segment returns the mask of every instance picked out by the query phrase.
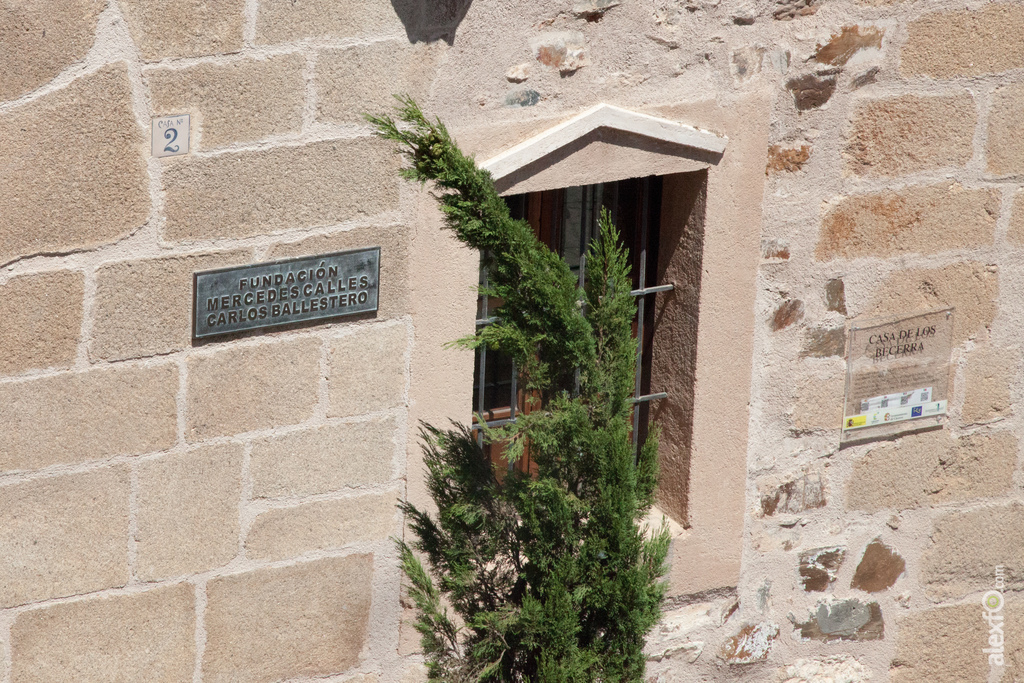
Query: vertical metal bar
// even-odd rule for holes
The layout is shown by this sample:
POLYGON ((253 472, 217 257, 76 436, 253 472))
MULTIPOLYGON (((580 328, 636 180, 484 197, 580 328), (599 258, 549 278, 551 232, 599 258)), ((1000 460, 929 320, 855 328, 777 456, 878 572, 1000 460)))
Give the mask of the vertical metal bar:
MULTIPOLYGON (((477 411, 481 421, 483 420, 484 409, 485 405, 486 369, 486 355, 487 351, 486 346, 480 346, 478 349, 480 353, 479 367, 478 402, 477 411)), ((486 320, 489 314, 488 307, 488 297, 485 291, 482 297, 482 302, 481 319, 486 320)), ((484 432, 483 434, 482 423, 477 431, 477 441, 479 446, 483 449, 484 441, 484 432)), ((483 281, 481 285, 485 290, 488 283, 488 276, 486 267, 483 268, 483 281)))
MULTIPOLYGON (((646 279, 648 228, 649 179, 645 178, 641 182, 641 205, 640 218, 641 236, 640 243, 641 247, 640 260, 639 289, 646 289, 646 279)), ((635 368, 635 384, 634 399, 638 399, 641 395, 642 365, 644 338, 644 324, 646 295, 641 295, 638 302, 637 335, 637 352, 635 368)), ((633 430, 634 462, 638 461, 639 453, 639 433, 640 401, 634 403, 633 430)))

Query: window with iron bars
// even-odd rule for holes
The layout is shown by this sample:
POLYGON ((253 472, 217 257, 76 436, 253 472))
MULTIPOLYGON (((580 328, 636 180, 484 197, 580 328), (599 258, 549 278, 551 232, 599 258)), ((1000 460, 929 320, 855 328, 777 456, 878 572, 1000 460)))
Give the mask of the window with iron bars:
MULTIPOLYGON (((633 439, 636 448, 645 441, 651 401, 667 397, 667 393, 650 394, 654 312, 653 300, 657 293, 673 289, 671 284, 655 286, 662 187, 661 177, 642 178, 523 194, 505 197, 513 217, 527 220, 540 240, 561 256, 582 282, 585 275, 585 255, 591 240, 596 238, 601 207, 607 208, 629 251, 633 281, 633 293, 639 305, 633 328, 637 343, 637 368, 634 401, 633 439)), ((517 385, 517 374, 510 357, 498 351, 481 348, 476 351, 474 379, 474 410, 489 426, 499 426, 514 420, 525 404, 523 393, 517 385)), ((481 295, 478 299, 477 329, 495 321, 494 313, 500 302, 481 295)), ((507 464, 502 443, 484 444, 488 457, 496 464, 507 464)), ((517 466, 523 471, 531 471, 528 451, 517 466)), ((487 269, 480 267, 480 286, 487 285, 487 269)), ((483 444, 482 432, 477 430, 478 437, 483 444)))

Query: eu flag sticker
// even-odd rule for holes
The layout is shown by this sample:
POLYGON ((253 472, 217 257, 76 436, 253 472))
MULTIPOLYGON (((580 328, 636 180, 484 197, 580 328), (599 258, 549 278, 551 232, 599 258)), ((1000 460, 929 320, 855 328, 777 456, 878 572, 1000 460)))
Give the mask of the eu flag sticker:
POLYGON ((911 417, 917 417, 922 415, 922 406, 917 406, 912 408, 911 417))

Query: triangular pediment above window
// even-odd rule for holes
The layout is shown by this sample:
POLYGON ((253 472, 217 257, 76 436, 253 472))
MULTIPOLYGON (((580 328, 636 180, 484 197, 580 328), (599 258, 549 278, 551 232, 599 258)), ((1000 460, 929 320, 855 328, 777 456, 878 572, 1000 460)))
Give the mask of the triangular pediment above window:
POLYGON ((629 178, 693 171, 717 163, 726 149, 727 138, 680 123, 606 104, 600 104, 523 142, 483 162, 481 167, 490 171, 500 192, 506 194, 615 181, 629 178))

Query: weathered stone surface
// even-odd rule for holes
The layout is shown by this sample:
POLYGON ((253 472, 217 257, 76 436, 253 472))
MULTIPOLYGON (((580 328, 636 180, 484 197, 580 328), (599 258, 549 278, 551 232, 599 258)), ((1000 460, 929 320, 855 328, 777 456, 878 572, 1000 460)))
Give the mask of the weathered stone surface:
POLYGON ((854 462, 853 471, 848 481, 846 494, 847 508, 873 512, 884 509, 904 509, 942 502, 959 501, 998 495, 1012 489, 1012 474, 1016 466, 1017 438, 1007 431, 993 434, 976 433, 954 441, 944 430, 906 436, 896 442, 884 444, 873 449, 864 457, 854 462))
POLYGON ((337 549, 354 543, 386 539, 396 529, 396 495, 392 494, 371 494, 344 499, 314 502, 287 508, 274 508, 260 515, 254 520, 245 543, 247 556, 254 559, 279 560, 318 550, 337 549))
POLYGON ((298 132, 302 127, 306 85, 304 74, 307 59, 301 54, 294 53, 259 59, 248 59, 221 64, 204 63, 183 69, 161 69, 146 72, 146 80, 150 87, 154 115, 168 115, 190 111, 199 115, 202 124, 200 148, 207 149, 236 143, 260 140, 269 136, 298 132))
POLYGON ((775 239, 763 239, 761 243, 762 253, 762 258, 766 260, 788 260, 790 257, 789 243, 785 240, 775 239))
POLYGON ((981 651, 987 644, 988 626, 981 618, 982 610, 980 604, 973 603, 939 608, 912 614, 899 620, 895 654, 890 671, 891 679, 894 683, 964 683, 968 681, 984 681, 988 679, 989 667, 987 659, 981 651))
POLYGON ((513 91, 506 95, 504 102, 506 106, 515 107, 515 106, 522 107, 535 106, 540 100, 540 94, 535 90, 527 88, 513 91))
POLYGON ((792 406, 789 412, 793 427, 798 432, 839 429, 842 425, 845 375, 837 371, 826 377, 811 376, 797 383, 792 392, 792 406))
POLYGON ((776 0, 775 7, 773 15, 776 20, 788 21, 799 17, 813 15, 817 10, 821 0, 776 0))
POLYGON ((270 260, 318 254, 374 246, 381 248, 379 293, 377 319, 387 319, 405 315, 411 312, 411 288, 409 284, 409 261, 412 238, 412 231, 404 225, 385 228, 356 228, 323 236, 313 236, 300 241, 278 244, 268 249, 265 259, 270 260))
POLYGON ((188 360, 186 435, 192 441, 301 422, 311 417, 318 398, 319 362, 321 343, 319 339, 301 338, 296 340, 227 348, 210 355, 191 356, 188 360))
POLYGON ((825 287, 825 294, 827 310, 837 312, 846 315, 848 314, 845 297, 845 282, 840 278, 828 280, 825 287))
POLYGON ((785 669, 784 674, 780 676, 782 683, 864 683, 872 679, 871 670, 863 665, 850 655, 840 654, 817 659, 799 659, 785 669))
POLYGON ((906 568, 904 559, 892 548, 883 543, 880 538, 875 538, 866 548, 851 582, 851 587, 873 593, 885 590, 893 586, 898 578, 905 573, 906 568))
POLYGON ((22 382, 0 384, 0 471, 37 469, 60 463, 76 463, 118 455, 138 454, 165 449, 176 440, 177 422, 176 396, 178 389, 178 372, 173 365, 163 364, 150 367, 125 366, 95 370, 83 373, 70 373, 22 382))
POLYGON ((328 416, 342 417, 379 411, 398 406, 405 400, 407 331, 401 324, 383 327, 377 326, 365 328, 332 341, 330 351, 329 402, 328 416))
POLYGON ((799 630, 801 639, 828 642, 841 640, 846 641, 860 641, 879 640, 884 637, 884 622, 879 604, 875 602, 865 604, 855 598, 837 601, 822 600, 806 622, 793 624, 799 630))
POLYGON ((121 0, 120 5, 129 29, 143 59, 149 61, 175 57, 192 57, 238 51, 243 47, 243 33, 245 0, 223 0, 213 3, 202 0, 121 0))
POLYGON ((134 118, 125 65, 117 64, 80 78, 64 88, 0 115, 0 207, 0 264, 32 254, 71 252, 110 243, 131 233, 148 219, 150 203, 143 134, 134 118))
POLYGON ((1001 193, 997 190, 966 190, 956 183, 948 185, 908 188, 898 191, 887 190, 879 193, 846 197, 830 209, 823 219, 820 238, 816 250, 816 257, 820 260, 869 256, 889 257, 907 253, 931 254, 950 250, 975 248, 992 244, 1001 201, 1001 193), (957 225, 959 229, 951 230, 949 225, 957 225))
POLYGON ((1024 66, 1024 47, 1019 38, 1024 31, 1024 7, 1014 2, 994 3, 975 8, 926 14, 907 26, 908 37, 901 54, 901 71, 906 76, 929 76, 935 78, 948 78, 958 76, 970 76, 1019 68, 1024 66))
POLYGON ((819 548, 801 552, 799 559, 799 571, 804 591, 811 592, 821 592, 827 590, 836 579, 836 575, 846 556, 846 548, 839 546, 819 548))
POLYGON ((820 474, 805 474, 797 479, 789 481, 777 487, 773 487, 761 496, 761 508, 763 516, 770 516, 781 513, 797 514, 806 510, 824 507, 827 503, 823 484, 820 474))
POLYGON ((1012 84, 996 89, 993 94, 988 123, 988 134, 986 146, 987 173, 998 176, 1024 173, 1024 144, 1019 133, 1024 123, 1024 84, 1012 84))
POLYGON ((342 49, 322 51, 317 60, 316 72, 317 76, 318 119, 348 123, 363 123, 363 112, 380 112, 390 110, 395 102, 393 96, 396 92, 406 94, 421 102, 429 92, 437 62, 441 52, 437 45, 410 45, 404 39, 396 42, 385 41, 342 49))
POLYGON ((167 167, 163 175, 166 191, 166 236, 173 240, 191 240, 246 236, 299 228, 333 224, 360 216, 376 214, 394 208, 398 195, 397 157, 384 145, 370 137, 353 140, 337 140, 251 152, 232 152, 210 157, 189 157, 167 167))
POLYGON ((804 346, 801 352, 801 357, 810 357, 823 358, 836 356, 844 357, 846 350, 846 337, 845 326, 835 328, 813 328, 806 331, 804 346))
POLYGON ((1019 351, 1015 348, 994 348, 987 345, 973 350, 969 356, 965 375, 966 385, 966 394, 962 412, 962 419, 965 424, 988 422, 1006 417, 1012 413, 1012 403, 1010 388, 1016 377, 1020 358, 1019 351))
POLYGON ((0 73, 5 74, 0 84, 0 101, 15 99, 44 85, 70 65, 84 58, 94 41, 97 17, 107 4, 106 0, 35 0, 31 2, 5 3, 0 10, 0 44, 5 48, 0 54, 0 73))
POLYGON ((127 467, 116 467, 86 473, 32 481, 0 488, 0 561, 0 607, 8 607, 51 598, 79 594, 122 585, 128 581, 128 551, 129 477, 127 467))
POLYGON ((735 83, 740 84, 745 83, 761 71, 766 51, 762 46, 746 46, 732 51, 730 62, 730 71, 735 83))
POLYGON ((397 428, 395 421, 389 418, 356 423, 330 425, 255 442, 252 449, 250 470, 253 482, 253 496, 259 498, 312 495, 336 491, 346 487, 382 483, 391 478, 397 428))
POLYGON ((530 38, 530 47, 536 60, 546 66, 557 70, 563 75, 573 73, 581 68, 590 64, 586 38, 580 31, 552 31, 540 33, 530 38))
POLYGON ((916 269, 898 270, 879 284, 872 302, 866 313, 882 315, 902 315, 907 311, 935 309, 950 306, 955 308, 952 342, 954 346, 980 333, 992 323, 997 310, 996 301, 999 294, 997 267, 976 262, 966 261, 935 269, 916 269), (901 297, 893 297, 884 293, 898 290, 901 297))
POLYGON ((301 677, 317 677, 344 672, 356 664, 366 636, 371 599, 373 555, 354 555, 340 558, 330 558, 286 567, 265 569, 211 580, 207 587, 208 605, 205 619, 207 638, 202 667, 205 683, 234 683, 241 680, 262 683, 301 677))
POLYGON ((192 680, 195 656, 195 622, 194 589, 191 584, 183 583, 140 593, 56 605, 19 614, 12 628, 12 683, 51 683, 57 681, 73 681, 77 683, 103 683, 137 681, 152 683, 179 683, 192 680))
POLYGON ((731 637, 723 644, 719 656, 729 664, 749 664, 766 660, 770 652, 773 643, 778 635, 779 629, 777 625, 769 622, 760 622, 762 623, 745 625, 736 635, 731 637))
POLYGON ((770 329, 777 332, 801 321, 804 316, 804 305, 803 301, 796 299, 787 299, 777 307, 769 324, 770 329))
POLYGON ((259 5, 256 29, 256 42, 265 44, 295 41, 310 38, 343 38, 385 35, 404 35, 403 27, 390 0, 303 0, 297 3, 290 0, 262 0, 259 5))
POLYGON ((188 453, 171 455, 141 463, 138 472, 137 559, 136 574, 143 580, 157 580, 169 577, 205 571, 225 564, 238 554, 239 517, 239 502, 241 494, 242 446, 237 444, 225 444, 197 449, 188 453))
POLYGON ((1007 590, 1021 590, 1024 586, 1024 505, 1013 503, 963 512, 946 513, 936 521, 931 537, 932 542, 921 559, 921 580, 930 596, 936 599, 956 599, 974 592, 992 588, 994 568, 999 564, 1005 566, 1005 579, 1007 590))
POLYGON ((56 271, 13 278, 0 288, 0 347, 4 350, 0 357, 0 375, 11 375, 31 369, 54 367, 69 367, 74 361, 80 336, 84 298, 84 275, 79 271, 56 271))
POLYGON ((1018 191, 1014 196, 1012 213, 1009 227, 1007 233, 1007 237, 1008 241, 1017 246, 1024 245, 1024 191, 1018 191))
POLYGON ((97 270, 93 333, 90 354, 95 359, 115 360, 175 352, 188 347, 191 337, 193 272, 244 263, 252 259, 250 250, 237 250, 228 252, 120 262, 102 266, 97 270))
POLYGON ((797 147, 787 148, 780 145, 772 145, 768 151, 767 173, 777 172, 792 172, 799 171, 810 158, 813 149, 808 145, 801 145, 797 147))
POLYGON ((790 79, 786 84, 787 89, 792 93, 797 111, 803 111, 819 108, 828 102, 836 90, 837 81, 834 75, 824 75, 808 74, 803 76, 790 79))
POLYGON ((524 62, 512 67, 507 71, 505 76, 506 80, 512 83, 520 83, 525 82, 529 78, 531 71, 531 64, 524 62))
POLYGON ((949 167, 963 167, 973 155, 973 139, 976 114, 973 96, 965 94, 949 96, 925 96, 911 95, 865 100, 856 108, 845 153, 848 168, 857 175, 873 177, 902 175, 919 171, 949 167))
POLYGON ((858 51, 866 49, 880 49, 885 31, 876 27, 844 26, 840 32, 832 35, 828 43, 819 47, 813 58, 818 62, 838 66, 844 66, 858 51))

